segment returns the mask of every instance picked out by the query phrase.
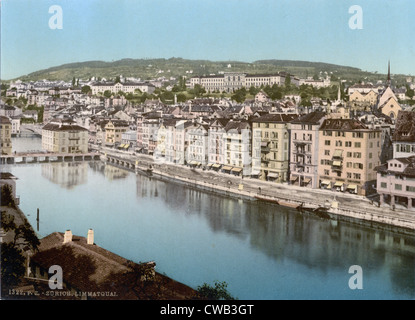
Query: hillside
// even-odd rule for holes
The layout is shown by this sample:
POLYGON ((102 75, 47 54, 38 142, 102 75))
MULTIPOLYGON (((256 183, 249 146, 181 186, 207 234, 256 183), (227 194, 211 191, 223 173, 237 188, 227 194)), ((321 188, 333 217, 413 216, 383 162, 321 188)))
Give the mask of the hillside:
MULTIPOLYGON (((265 73, 271 73, 283 71, 288 72, 302 78, 315 76, 322 72, 326 72, 331 76, 352 82, 365 81, 375 81, 386 78, 387 63, 385 61, 385 74, 370 73, 357 68, 318 62, 279 60, 259 60, 251 63, 236 61, 223 61, 191 60, 179 58, 172 58, 168 59, 124 59, 110 62, 100 61, 92 61, 73 63, 61 65, 38 71, 19 77, 20 80, 25 81, 33 80, 34 81, 43 79, 71 81, 74 77, 86 80, 92 77, 107 78, 107 79, 122 75, 125 77, 132 77, 144 79, 152 79, 163 76, 167 78, 173 77, 184 76, 191 77, 197 75, 206 75, 232 71, 239 72, 245 72, 254 74, 265 73)), ((404 75, 399 76, 395 75, 395 80, 405 79, 404 75)))

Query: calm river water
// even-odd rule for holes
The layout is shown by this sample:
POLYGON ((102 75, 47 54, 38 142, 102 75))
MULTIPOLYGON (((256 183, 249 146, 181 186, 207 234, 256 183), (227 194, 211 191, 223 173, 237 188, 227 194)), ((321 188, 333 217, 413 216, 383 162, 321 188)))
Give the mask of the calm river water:
MULTIPOLYGON (((267 299, 415 299, 415 235, 397 230, 392 232, 373 226, 364 226, 351 222, 327 220, 269 204, 238 200, 189 189, 183 186, 148 178, 98 162, 4 165, 0 170, 12 172, 17 178, 17 193, 20 197, 21 208, 36 229, 36 209, 40 210, 39 236, 44 236, 56 231, 71 229, 74 234, 86 237, 89 228, 94 228, 96 244, 136 262, 154 260, 158 271, 195 288, 204 283, 213 284, 215 280, 226 281, 231 294, 240 299, 262 300, 267 299), (362 289, 351 290, 348 280, 354 275, 348 271, 353 264, 362 267, 362 289)), ((16 149, 25 140, 21 138, 13 142, 16 149)), ((30 150, 41 150, 30 141, 30 150)))

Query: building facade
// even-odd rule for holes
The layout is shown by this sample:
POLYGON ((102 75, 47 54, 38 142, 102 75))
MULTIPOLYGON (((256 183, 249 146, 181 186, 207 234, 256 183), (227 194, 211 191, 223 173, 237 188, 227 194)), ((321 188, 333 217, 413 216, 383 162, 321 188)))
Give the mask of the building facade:
POLYGON ((414 205, 415 193, 415 156, 410 156, 412 157, 391 159, 384 165, 377 167, 377 191, 380 196, 380 203, 381 205, 389 203, 393 210, 398 203, 410 209, 412 209, 414 205))
POLYGON ((12 142, 11 138, 12 134, 12 123, 8 117, 4 116, 0 116, 0 133, 1 153, 3 155, 8 155, 12 154, 12 142))
POLYGON ((299 115, 291 114, 266 114, 252 121, 252 175, 257 176, 262 180, 274 181, 279 183, 288 182, 290 163, 289 159, 290 155, 290 122, 297 118, 299 115))
POLYGON ((320 188, 325 189, 333 189, 337 191, 348 192, 366 196, 375 192, 376 180, 376 176, 375 167, 380 166, 381 144, 381 130, 377 129, 370 129, 361 122, 357 120, 349 119, 326 119, 321 126, 319 132, 319 167, 318 171, 320 188))
POLYGON ((46 124, 42 129, 42 149, 50 152, 59 153, 88 153, 88 141, 89 135, 87 129, 76 124, 76 122, 71 120, 55 119, 46 124))
POLYGON ((325 113, 316 111, 301 117, 291 122, 291 136, 290 159, 290 184, 311 188, 319 188, 318 171, 319 161, 318 157, 319 153, 319 129, 326 117, 325 113))
POLYGON ((393 150, 393 158, 403 158, 415 155, 415 112, 411 111, 400 111, 397 116, 395 128, 392 138, 393 150))

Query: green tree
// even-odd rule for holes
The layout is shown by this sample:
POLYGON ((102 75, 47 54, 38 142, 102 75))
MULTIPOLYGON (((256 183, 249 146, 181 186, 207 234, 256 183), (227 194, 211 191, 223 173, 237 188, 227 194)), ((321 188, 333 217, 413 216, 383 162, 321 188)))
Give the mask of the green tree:
POLYGON ((223 282, 215 281, 214 288, 210 285, 205 283, 201 286, 198 286, 197 290, 200 296, 206 298, 210 300, 237 300, 228 292, 227 287, 228 286, 226 282, 223 282))
POLYGON ((110 98, 112 96, 112 92, 109 90, 105 90, 103 94, 105 96, 103 97, 110 98))
POLYGON ((17 285, 25 273, 25 259, 23 253, 21 249, 14 246, 13 243, 1 243, 1 281, 2 285, 1 287, 3 295, 5 293, 7 288, 13 287, 17 285))
POLYGON ((87 94, 91 92, 92 91, 90 86, 86 85, 81 88, 81 92, 84 94, 87 94))

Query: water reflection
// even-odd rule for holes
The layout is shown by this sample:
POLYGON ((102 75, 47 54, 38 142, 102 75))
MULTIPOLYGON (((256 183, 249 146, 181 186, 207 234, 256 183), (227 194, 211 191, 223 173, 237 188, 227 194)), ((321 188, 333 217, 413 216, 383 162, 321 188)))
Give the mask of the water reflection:
POLYGON ((124 179, 130 174, 127 170, 106 164, 100 161, 96 161, 92 162, 89 162, 89 166, 94 172, 98 172, 102 174, 109 180, 124 179))
POLYGON ((266 203, 245 201, 214 195, 188 188, 179 184, 164 182, 138 175, 136 181, 137 197, 143 198, 147 197, 152 198, 158 197, 168 207, 174 211, 203 217, 208 223, 212 231, 225 233, 241 239, 248 239, 251 246, 277 261, 288 259, 324 274, 337 269, 341 271, 345 270, 345 266, 350 266, 356 264, 361 265, 368 274, 374 271, 380 272, 384 269, 389 271, 389 277, 393 282, 394 290, 415 296, 415 236, 405 233, 394 233, 374 226, 370 227, 346 221, 322 219, 311 214, 301 213, 295 210, 266 203))
POLYGON ((86 162, 57 162, 53 163, 45 163, 41 164, 41 173, 43 177, 52 182, 62 187, 67 189, 71 189, 79 185, 87 183, 88 171, 88 166, 86 162))

